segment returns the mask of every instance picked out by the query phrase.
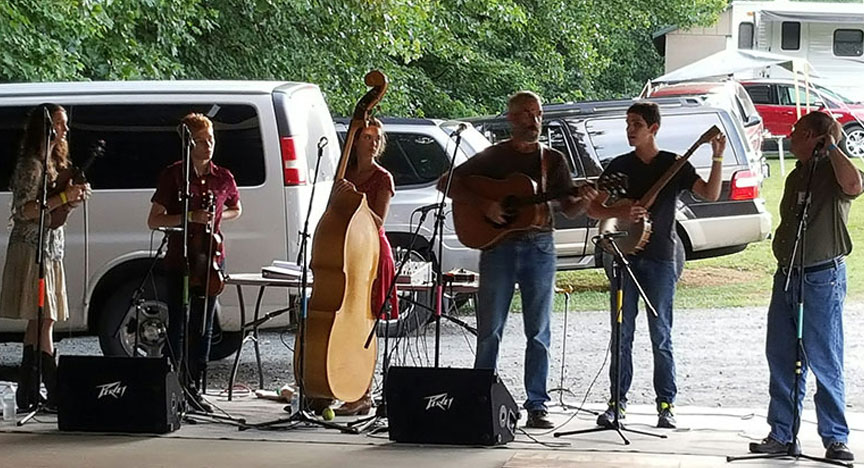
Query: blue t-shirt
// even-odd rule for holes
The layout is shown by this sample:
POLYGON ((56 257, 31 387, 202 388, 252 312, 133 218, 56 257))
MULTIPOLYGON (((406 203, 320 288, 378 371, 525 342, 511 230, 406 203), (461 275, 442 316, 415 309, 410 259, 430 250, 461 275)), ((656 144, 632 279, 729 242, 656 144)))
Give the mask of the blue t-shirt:
MULTIPOLYGON (((675 242, 680 242, 674 227, 677 201, 681 191, 690 190, 699 177, 693 165, 687 161, 669 182, 659 193, 649 210, 652 232, 648 243, 638 256, 655 260, 674 260, 675 242)), ((638 200, 661 178, 678 157, 669 151, 660 151, 650 164, 645 164, 632 152, 619 156, 612 160, 606 168, 605 173, 622 173, 628 176, 628 184, 626 198, 638 200)))

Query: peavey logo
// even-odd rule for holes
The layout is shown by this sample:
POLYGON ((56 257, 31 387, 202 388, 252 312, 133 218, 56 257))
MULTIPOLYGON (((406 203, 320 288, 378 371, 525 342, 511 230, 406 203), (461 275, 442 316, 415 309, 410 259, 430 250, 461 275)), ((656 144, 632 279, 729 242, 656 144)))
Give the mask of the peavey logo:
POLYGON ((428 411, 431 409, 436 408, 440 409, 444 411, 448 410, 454 401, 454 397, 448 397, 448 395, 445 391, 445 393, 434 395, 428 396, 423 399, 427 400, 426 410, 428 411))
POLYGON ((118 399, 123 397, 128 386, 122 385, 121 381, 116 382, 109 383, 107 384, 99 385, 95 388, 99 389, 99 393, 97 399, 110 396, 118 399))

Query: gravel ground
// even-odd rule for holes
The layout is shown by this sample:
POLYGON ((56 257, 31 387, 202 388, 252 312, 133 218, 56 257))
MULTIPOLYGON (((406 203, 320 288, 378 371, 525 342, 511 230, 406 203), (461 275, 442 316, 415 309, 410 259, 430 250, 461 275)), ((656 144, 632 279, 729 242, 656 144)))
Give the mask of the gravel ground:
MULTIPOLYGON (((673 331, 679 391, 678 406, 689 405, 767 409, 767 364, 764 357, 765 308, 741 308, 735 309, 678 310, 673 331)), ((564 366, 563 392, 551 391, 553 401, 563 398, 567 403, 578 404, 584 397, 588 403, 602 403, 608 398, 607 349, 609 342, 608 312, 575 312, 567 315, 566 339, 567 353, 562 356, 565 333, 565 313, 553 314, 553 337, 549 389, 558 388, 564 366)), ((861 411, 864 406, 864 314, 864 303, 847 304, 845 316, 847 404, 851 411, 861 411)), ((267 331, 261 337, 266 387, 273 388, 292 381, 292 352, 283 342, 293 345, 293 334, 267 331)), ((519 314, 513 314, 508 323, 502 348, 499 370, 508 388, 518 401, 525 398, 521 382, 524 345, 519 314)), ((629 399, 632 404, 652 404, 654 397, 652 386, 650 345, 645 319, 640 314, 634 346, 635 375, 629 399)), ((474 338, 458 325, 442 320, 440 365, 447 367, 467 367, 473 363, 474 338)), ((434 327, 428 327, 424 335, 390 343, 393 364, 431 366, 434 362, 434 327)), ((76 337, 62 339, 57 346, 61 354, 100 354, 97 337, 76 337)), ((20 359, 20 344, 0 343, 0 380, 14 380, 15 367, 20 359)), ((237 380, 254 387, 257 383, 252 346, 246 343, 237 380)), ((211 364, 209 388, 226 388, 232 362, 230 358, 211 364)), ((811 380, 806 407, 812 407, 812 393, 815 387, 811 380)), ((473 317, 461 317, 470 324, 474 323, 473 317)), ((378 345, 383 354, 384 343, 378 345)))

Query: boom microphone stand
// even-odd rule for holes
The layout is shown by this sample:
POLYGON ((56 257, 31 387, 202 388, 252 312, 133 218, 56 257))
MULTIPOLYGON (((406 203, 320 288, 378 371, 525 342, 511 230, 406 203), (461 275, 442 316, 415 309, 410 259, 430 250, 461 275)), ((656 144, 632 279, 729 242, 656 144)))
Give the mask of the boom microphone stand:
MULTIPOLYGON (((390 299, 395 293, 397 281, 409 259, 417 238, 428 214, 429 210, 422 207, 414 211, 420 211, 421 215, 416 227, 412 232, 407 248, 402 254, 397 271, 388 287, 388 291, 380 308, 377 313, 375 322, 364 344, 364 348, 368 348, 377 332, 382 317, 386 314, 387 320, 392 319, 390 303, 390 299)), ((382 420, 387 418, 387 409, 386 392, 383 392, 381 404, 377 405, 374 415, 358 419, 348 424, 349 428, 356 426, 360 432, 364 432, 369 428, 375 426, 382 420)), ((389 326, 384 326, 384 353, 382 365, 382 378, 386 385, 388 371, 390 364, 389 341, 389 326)), ((387 430, 386 425, 372 430, 376 432, 387 430)))
POLYGON ((292 428, 301 423, 317 425, 326 428, 335 429, 345 433, 358 433, 355 429, 315 418, 308 410, 308 405, 305 399, 305 386, 304 379, 305 353, 308 299, 306 293, 309 281, 308 273, 309 269, 307 258, 308 254, 309 226, 317 186, 317 182, 323 151, 328 143, 327 137, 321 137, 317 145, 318 151, 312 187, 303 228, 300 234, 300 242, 298 258, 298 263, 301 268, 300 294, 300 313, 298 329, 299 337, 297 341, 298 347, 295 351, 298 355, 297 363, 298 369, 294 371, 297 381, 297 397, 300 407, 295 411, 290 404, 283 409, 292 413, 288 416, 265 422, 242 426, 241 430, 250 428, 261 429, 266 429, 283 424, 292 424, 286 428, 292 428))
POLYGON ((804 289, 804 252, 806 252, 806 234, 808 213, 812 199, 811 194, 812 182, 816 167, 820 158, 821 145, 817 145, 813 152, 805 191, 804 200, 799 209, 797 216, 798 223, 794 245, 788 263, 784 291, 788 292, 791 285, 793 271, 797 268, 798 276, 798 301, 796 305, 798 313, 795 322, 797 326, 795 367, 794 371, 792 399, 792 442, 788 444, 786 453, 768 454, 759 454, 735 457, 727 455, 727 463, 741 460, 790 458, 796 461, 801 458, 813 461, 840 466, 852 467, 854 463, 812 456, 802 453, 800 442, 798 436, 801 420, 799 408, 799 384, 803 370, 802 363, 804 359, 803 352, 804 289))
POLYGON ((595 245, 599 239, 607 241, 614 254, 611 283, 613 295, 610 299, 611 312, 613 319, 613 347, 615 355, 611 364, 614 376, 612 400, 615 408, 612 425, 608 427, 597 427, 583 430, 559 432, 554 433, 555 438, 568 435, 591 433, 612 430, 616 431, 627 446, 630 442, 621 431, 626 431, 659 438, 667 438, 666 434, 659 434, 626 428, 619 420, 619 410, 621 402, 620 383, 621 333, 621 326, 623 318, 623 289, 624 281, 622 275, 622 267, 626 271, 636 287, 648 310, 656 316, 656 312, 634 274, 627 259, 615 241, 615 237, 623 237, 627 233, 615 232, 611 232, 595 236, 595 245))
MULTIPOLYGON (((22 426, 41 412, 48 412, 41 398, 42 370, 42 328, 44 321, 44 305, 46 297, 45 280, 45 258, 44 254, 45 242, 45 226, 46 216, 50 216, 47 205, 48 180, 47 167, 51 153, 51 143, 56 137, 56 132, 53 125, 53 121, 47 106, 43 105, 44 139, 44 156, 42 163, 41 187, 38 201, 39 209, 38 237, 36 261, 38 265, 38 286, 37 327, 35 353, 37 376, 35 383, 37 396, 35 403, 27 415, 17 422, 17 426, 22 426)), ((22 367, 21 372, 30 371, 22 367)))
POLYGON ((430 246, 436 246, 437 240, 437 262, 434 263, 435 271, 434 295, 435 301, 435 354, 434 367, 439 368, 440 352, 440 335, 441 319, 443 311, 442 306, 444 293, 443 256, 443 236, 445 216, 444 208, 446 204, 445 202, 450 191, 455 165, 455 159, 462 140, 461 133, 467 129, 467 124, 461 123, 457 129, 449 136, 456 139, 448 170, 446 184, 441 196, 441 201, 436 210, 435 217, 435 223, 430 246))

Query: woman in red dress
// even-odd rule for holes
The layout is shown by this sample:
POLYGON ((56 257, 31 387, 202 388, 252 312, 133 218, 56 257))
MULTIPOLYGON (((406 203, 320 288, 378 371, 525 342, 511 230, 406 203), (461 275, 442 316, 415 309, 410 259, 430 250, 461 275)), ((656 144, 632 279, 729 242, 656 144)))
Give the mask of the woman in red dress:
MULTIPOLYGON (((366 194, 368 204, 375 216, 376 223, 379 228, 379 238, 380 246, 378 275, 372 287, 372 307, 373 315, 382 310, 382 319, 395 318, 398 314, 398 299, 395 288, 388 299, 387 294, 395 277, 395 266, 392 251, 383 226, 389 207, 391 199, 395 192, 392 175, 375 161, 383 152, 386 142, 381 122, 373 117, 367 127, 357 133, 346 171, 345 179, 336 182, 336 191, 353 190, 366 194), (386 300, 389 304, 389 317, 387 308, 381 309, 386 300)), ((336 415, 344 416, 348 415, 367 414, 372 406, 371 394, 368 390, 361 399, 354 402, 347 402, 335 410, 336 415)))

